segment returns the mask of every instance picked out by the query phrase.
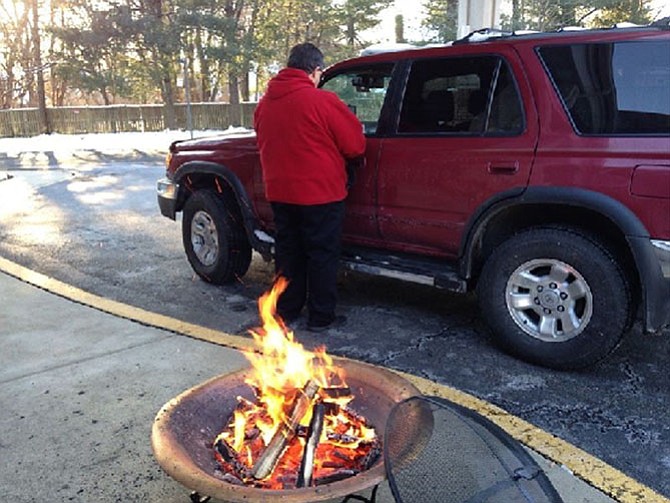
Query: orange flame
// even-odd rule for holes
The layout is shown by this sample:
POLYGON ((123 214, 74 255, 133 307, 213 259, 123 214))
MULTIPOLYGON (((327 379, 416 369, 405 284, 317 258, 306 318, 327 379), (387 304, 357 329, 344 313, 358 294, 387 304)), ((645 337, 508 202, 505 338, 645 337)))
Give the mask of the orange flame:
MULTIPOLYGON (((254 370, 246 382, 258 390, 259 401, 265 405, 272 424, 262 430, 264 435, 271 436, 279 423, 286 420, 285 404, 292 402, 287 399, 287 395, 302 389, 310 379, 316 381, 321 388, 345 386, 344 378, 342 370, 334 366, 332 358, 325 353, 325 347, 316 348, 313 352, 305 349, 302 345, 294 340, 294 334, 276 314, 277 301, 288 285, 288 281, 283 277, 279 277, 270 291, 261 296, 258 302, 261 319, 263 324, 262 328, 250 331, 259 349, 258 352, 246 351, 245 355, 250 362, 254 370)), ((305 417, 303 423, 309 422, 310 417, 305 417)))
MULTIPOLYGON (((288 281, 280 276, 270 291, 261 296, 258 303, 263 327, 249 331, 258 348, 244 352, 253 367, 246 381, 255 391, 256 399, 255 403, 238 396, 238 406, 227 428, 216 438, 223 440, 235 450, 239 461, 250 469, 281 426, 290 424, 289 417, 296 398, 310 381, 317 383, 320 389, 314 400, 336 404, 335 412, 325 414, 323 428, 314 459, 315 476, 326 476, 341 466, 344 455, 354 465, 366 456, 376 438, 375 429, 367 425, 364 419, 359 418, 347 411, 346 405, 354 398, 347 386, 343 370, 335 365, 323 346, 310 351, 294 340, 294 334, 276 314, 277 301, 288 285, 288 281), (340 396, 332 388, 345 388, 340 396)), ((297 438, 287 448, 281 464, 282 468, 261 483, 265 488, 283 488, 282 474, 295 473, 300 464, 305 438, 297 438)), ((312 409, 310 406, 299 424, 306 426, 311 421, 312 409)))

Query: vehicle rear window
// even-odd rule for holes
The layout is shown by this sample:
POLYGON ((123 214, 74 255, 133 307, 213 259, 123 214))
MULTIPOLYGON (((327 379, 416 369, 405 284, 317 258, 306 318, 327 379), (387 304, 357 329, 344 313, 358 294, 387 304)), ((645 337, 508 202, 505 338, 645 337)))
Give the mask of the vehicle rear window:
POLYGON ((547 46, 539 48, 539 53, 551 77, 576 130, 584 135, 670 135, 670 41, 633 42, 582 44, 566 46, 547 46))

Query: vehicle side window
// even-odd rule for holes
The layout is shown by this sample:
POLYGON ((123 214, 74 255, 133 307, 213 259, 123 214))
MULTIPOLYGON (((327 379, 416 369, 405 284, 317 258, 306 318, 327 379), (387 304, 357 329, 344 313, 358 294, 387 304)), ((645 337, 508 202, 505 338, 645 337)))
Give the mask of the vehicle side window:
POLYGON ((670 41, 644 41, 638 42, 604 43, 541 47, 538 51, 550 75, 576 130, 586 135, 620 134, 625 135, 670 134, 670 41))
POLYGON ((508 66, 504 63, 500 65, 494 90, 492 103, 488 120, 485 131, 494 134, 518 134, 522 132, 524 127, 523 112, 521 102, 516 85, 508 66))
POLYGON ((515 82, 507 64, 499 57, 491 56, 445 58, 413 61, 403 101, 398 128, 398 133, 451 133, 469 135, 494 134, 517 134, 523 131, 523 110, 515 82))
POLYGON ((321 84, 321 88, 335 92, 357 116, 363 125, 365 133, 371 135, 376 133, 382 108, 391 77, 394 65, 390 63, 385 63, 358 69, 351 69, 343 73, 330 76, 321 84))

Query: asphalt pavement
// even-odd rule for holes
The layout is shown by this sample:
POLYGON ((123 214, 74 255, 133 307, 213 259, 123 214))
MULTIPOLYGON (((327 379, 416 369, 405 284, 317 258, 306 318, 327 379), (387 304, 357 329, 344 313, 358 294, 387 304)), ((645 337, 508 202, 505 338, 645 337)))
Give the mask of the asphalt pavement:
MULTIPOLYGON (((189 490, 164 474, 152 455, 150 440, 151 425, 158 410, 174 396, 212 377, 244 368, 248 364, 240 350, 250 339, 200 327, 98 297, 0 258, 0 443, 0 500, 11 502, 100 502, 127 501, 166 502, 189 501, 189 490)), ((549 435, 545 454, 530 449, 566 503, 602 503, 614 501, 668 502, 665 498, 618 471, 549 435), (564 455, 590 462, 593 480, 586 481, 569 471, 570 461, 557 459, 564 455), (609 496, 594 486, 594 480, 609 480, 609 496), (556 452, 553 460, 546 458, 548 452, 556 452)), ((524 422, 463 394, 458 395, 460 403, 489 411, 506 430, 524 422)), ((423 393, 454 397, 454 390, 417 378, 414 382, 423 393)), ((383 486, 376 501, 393 501, 383 486)), ((526 425, 529 436, 542 437, 543 433, 526 425)))

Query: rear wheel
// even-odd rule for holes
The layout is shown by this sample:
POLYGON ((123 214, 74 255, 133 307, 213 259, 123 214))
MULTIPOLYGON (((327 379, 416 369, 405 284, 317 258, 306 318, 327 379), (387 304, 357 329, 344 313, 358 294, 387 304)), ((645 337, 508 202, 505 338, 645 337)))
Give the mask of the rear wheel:
POLYGON ((477 289, 481 311, 496 339, 503 349, 529 362, 557 369, 567 369, 585 367, 602 359, 616 348, 628 326, 632 305, 629 282, 615 258, 596 240, 576 230, 552 227, 528 229, 513 236, 496 248, 484 265, 477 289))
POLYGON ((235 202, 230 195, 219 194, 210 190, 199 190, 188 199, 183 209, 182 234, 183 242, 188 260, 195 272, 206 281, 217 284, 229 283, 243 276, 249 268, 252 251, 241 220, 241 216, 235 202))

